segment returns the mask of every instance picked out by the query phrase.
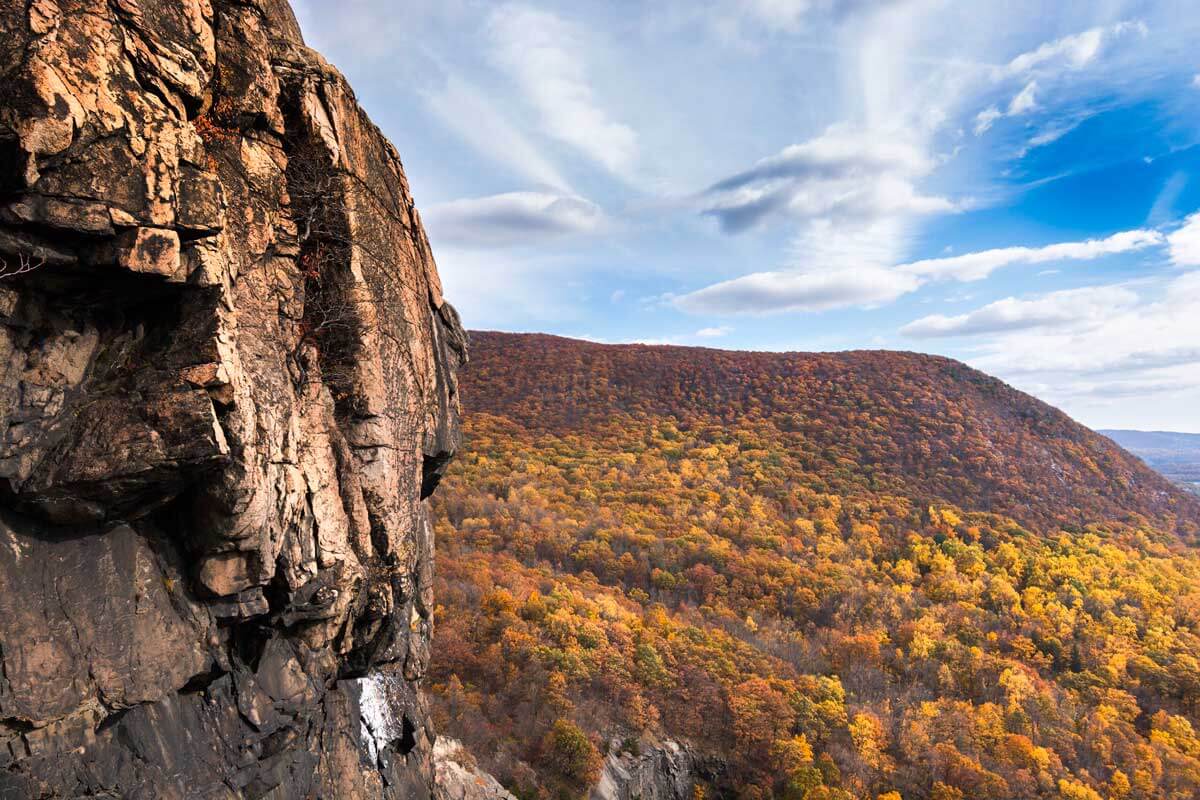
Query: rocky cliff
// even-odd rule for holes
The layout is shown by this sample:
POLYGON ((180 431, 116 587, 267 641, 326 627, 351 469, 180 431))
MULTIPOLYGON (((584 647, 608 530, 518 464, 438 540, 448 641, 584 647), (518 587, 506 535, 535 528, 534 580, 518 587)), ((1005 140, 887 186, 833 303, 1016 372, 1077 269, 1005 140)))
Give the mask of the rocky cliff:
POLYGON ((692 800, 694 790, 702 769, 691 749, 674 741, 656 741, 650 737, 643 737, 635 752, 623 748, 621 740, 615 739, 611 742, 599 779, 589 793, 589 800, 692 800))
POLYGON ((0 0, 0 429, 0 798, 428 797, 432 742, 418 685, 429 655, 432 537, 425 504, 459 439, 455 369, 466 359, 464 335, 441 287, 399 158, 361 110, 345 80, 304 42, 284 0, 0 0))

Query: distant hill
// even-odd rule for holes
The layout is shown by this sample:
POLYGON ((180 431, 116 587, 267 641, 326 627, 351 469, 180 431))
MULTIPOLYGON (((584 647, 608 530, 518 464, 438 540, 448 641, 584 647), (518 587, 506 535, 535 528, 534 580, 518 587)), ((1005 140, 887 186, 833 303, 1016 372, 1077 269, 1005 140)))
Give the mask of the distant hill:
POLYGON ((599 344, 551 336, 473 332, 472 364, 464 380, 463 396, 472 410, 498 414, 536 430, 585 432, 619 419, 672 417, 683 426, 754 424, 780 440, 808 472, 818 472, 831 487, 858 486, 1008 515, 1027 524, 1077 524, 1142 515, 1193 534, 1200 525, 1200 501, 1185 494, 1112 442, 1070 419, 1066 414, 981 372, 948 358, 905 352, 774 353, 725 351, 702 348, 599 344))
POLYGON ((1184 485, 1194 492, 1200 492, 1200 434, 1157 431, 1116 430, 1099 431, 1142 459, 1152 467, 1170 479, 1184 485))
POLYGON ((687 743, 702 786, 692 797, 750 800, 1182 799, 1200 797, 1200 499, 1183 492, 1130 453, 1043 403, 954 360, 908 353, 781 354, 589 343, 549 336, 476 333, 460 387, 465 410, 464 447, 432 499, 437 548, 435 640, 428 684, 438 729, 460 741, 519 798, 586 797, 607 757, 655 759, 646 742, 687 743))

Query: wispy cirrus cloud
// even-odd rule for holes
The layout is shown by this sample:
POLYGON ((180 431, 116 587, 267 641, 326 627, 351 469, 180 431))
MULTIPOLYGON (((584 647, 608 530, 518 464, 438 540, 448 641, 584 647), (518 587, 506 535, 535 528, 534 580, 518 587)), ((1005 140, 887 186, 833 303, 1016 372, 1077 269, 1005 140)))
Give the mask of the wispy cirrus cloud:
POLYGON ((542 150, 499 109, 494 99, 471 83, 456 76, 449 76, 437 91, 425 91, 423 97, 431 111, 451 130, 478 152, 535 184, 568 193, 573 191, 567 180, 555 165, 543 154, 542 150))
POLYGON ((1137 34, 1144 36, 1149 32, 1144 22, 1137 20, 1119 22, 1109 26, 1096 27, 1049 41, 1032 50, 1019 54, 993 72, 996 78, 1014 77, 1039 70, 1059 69, 1078 70, 1093 62, 1106 44, 1124 35, 1137 34))
POLYGON ((543 129, 550 136, 570 146, 618 176, 629 178, 638 156, 638 136, 630 126, 614 118, 596 99, 584 59, 583 33, 574 25, 554 14, 520 4, 505 4, 494 10, 488 20, 496 63, 506 72, 539 115, 543 129))
MULTIPOLYGON (((1143 21, 1124 21, 1108 26, 1096 27, 1046 42, 1033 50, 1019 54, 1006 64, 992 69, 991 76, 993 81, 1006 85, 1020 79, 1022 88, 1005 104, 992 104, 975 115, 973 129, 975 135, 979 136, 991 129, 998 121, 1030 114, 1042 108, 1038 98, 1042 88, 1037 78, 1053 83, 1061 74, 1079 71, 1096 61, 1106 45, 1121 37, 1138 34, 1144 36, 1148 34, 1148 28, 1143 21)), ((1018 153, 1019 157, 1035 147, 1041 146, 1057 139, 1076 126, 1078 122, 1070 125, 1060 122, 1032 140, 1018 153)))
POLYGON ((1038 89, 1037 80, 1030 80, 1020 92, 1011 99, 1006 110, 1001 110, 996 106, 990 106, 976 115, 974 129, 975 136, 980 136, 992 127, 999 120, 1008 117, 1014 117, 1029 113, 1038 107, 1036 95, 1038 89))

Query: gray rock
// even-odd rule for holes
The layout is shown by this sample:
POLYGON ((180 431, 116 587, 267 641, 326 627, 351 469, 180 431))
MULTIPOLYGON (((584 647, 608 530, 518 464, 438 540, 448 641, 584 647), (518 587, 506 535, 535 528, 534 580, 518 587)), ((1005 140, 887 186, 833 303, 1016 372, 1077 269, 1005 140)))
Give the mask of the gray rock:
POLYGON ((434 800, 517 800, 493 776, 480 770, 462 744, 456 740, 445 737, 438 737, 434 745, 433 754, 435 774, 434 800))
POLYGON ((691 800, 694 786, 698 777, 698 765, 695 757, 689 748, 673 741, 656 741, 643 737, 636 753, 620 751, 621 743, 618 739, 612 742, 599 779, 589 795, 590 800, 691 800))

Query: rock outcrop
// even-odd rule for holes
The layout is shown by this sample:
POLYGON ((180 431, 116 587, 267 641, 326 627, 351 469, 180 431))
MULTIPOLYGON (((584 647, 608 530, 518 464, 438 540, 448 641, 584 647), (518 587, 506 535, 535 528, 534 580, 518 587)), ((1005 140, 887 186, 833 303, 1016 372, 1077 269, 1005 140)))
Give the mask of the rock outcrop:
POLYGON ((696 758, 689 748, 674 741, 659 742, 644 738, 633 752, 622 748, 620 740, 613 740, 597 783, 590 792, 589 800, 691 800, 701 770, 696 758))
POLYGON ((466 359, 465 335, 446 301, 397 153, 359 108, 346 81, 304 42, 285 0, 0 0, 0 523, 0 798, 425 798, 432 791, 432 739, 418 687, 429 654, 433 544, 425 503, 459 440, 455 369, 466 359))
POLYGON ((481 770, 460 742, 440 735, 435 742, 433 753, 435 774, 434 800, 517 800, 493 776, 481 770))

